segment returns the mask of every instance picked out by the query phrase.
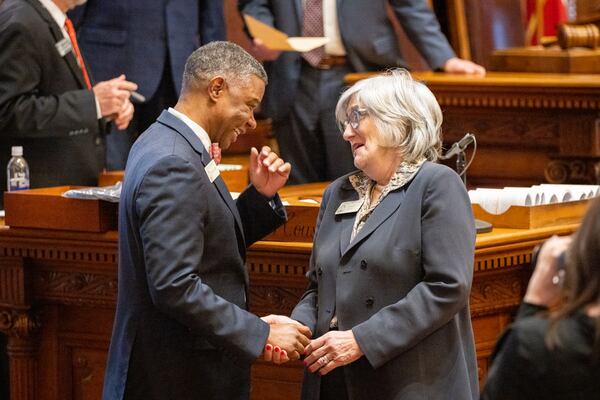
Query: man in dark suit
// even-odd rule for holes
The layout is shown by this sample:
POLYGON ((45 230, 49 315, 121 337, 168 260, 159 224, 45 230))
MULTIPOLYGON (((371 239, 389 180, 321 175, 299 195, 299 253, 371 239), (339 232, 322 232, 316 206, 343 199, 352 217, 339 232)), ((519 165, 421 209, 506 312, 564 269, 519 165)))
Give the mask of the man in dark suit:
POLYGON ((249 395, 250 364, 260 355, 267 344, 278 345, 292 358, 297 358, 309 342, 310 330, 298 324, 270 324, 248 312, 248 274, 244 264, 246 247, 284 222, 285 213, 276 191, 287 181, 291 167, 265 146, 260 152, 252 148, 250 160, 250 186, 234 201, 207 150, 214 141, 225 149, 241 134, 256 127, 253 112, 262 99, 267 78, 261 64, 234 43, 214 42, 195 50, 186 63, 181 96, 175 108, 163 112, 155 123, 139 137, 129 154, 119 208, 119 285, 117 310, 105 379, 103 396, 105 400, 130 399, 156 400, 200 399, 247 399, 249 395))
POLYGON ((105 0, 88 0, 86 4, 70 13, 76 26, 82 50, 90 61, 92 73, 99 79, 107 79, 115 75, 124 74, 139 86, 138 92, 148 100, 144 103, 135 105, 136 111, 132 122, 125 133, 114 129, 107 137, 107 169, 124 169, 130 147, 134 140, 155 121, 162 110, 175 104, 181 89, 181 78, 187 57, 199 46, 215 40, 225 40, 225 26, 222 0, 163 0, 141 1, 105 0))
POLYGON ((349 145, 343 141, 334 117, 334 109, 344 84, 343 80, 346 73, 383 70, 390 67, 406 67, 392 26, 387 16, 386 3, 390 4, 406 33, 433 69, 461 73, 486 73, 483 68, 469 61, 458 59, 441 31, 435 16, 423 0, 239 0, 240 10, 292 36, 325 36, 331 38, 328 44, 309 53, 277 52, 267 49, 255 40, 258 54, 267 61, 265 67, 271 80, 261 109, 272 119, 282 156, 294 166, 289 183, 299 183, 332 180, 354 169, 349 145))
POLYGON ((107 120, 113 120, 117 126, 126 127, 133 115, 133 107, 129 100, 130 90, 136 90, 136 85, 125 80, 124 76, 93 85, 74 37, 68 33, 66 11, 77 4, 77 0, 6 0, 0 6, 0 167, 0 183, 6 184, 6 166, 12 145, 24 146, 24 155, 30 165, 31 187, 40 187, 70 184, 79 185, 97 185, 97 173, 102 170, 104 163, 104 145, 103 130, 107 120))

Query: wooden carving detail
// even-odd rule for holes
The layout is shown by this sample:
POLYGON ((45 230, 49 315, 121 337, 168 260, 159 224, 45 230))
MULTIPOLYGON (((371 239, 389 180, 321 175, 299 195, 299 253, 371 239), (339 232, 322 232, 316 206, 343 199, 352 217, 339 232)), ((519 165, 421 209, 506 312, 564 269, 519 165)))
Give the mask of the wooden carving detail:
POLYGON ((486 114, 481 114, 465 110, 470 116, 469 120, 454 112, 445 113, 444 131, 446 140, 453 140, 461 138, 465 132, 471 132, 476 134, 479 142, 493 144, 516 144, 520 146, 539 147, 541 142, 545 146, 553 145, 557 146, 559 138, 559 121, 527 116, 520 113, 496 113, 493 120, 486 114))
POLYGON ((0 311, 0 330, 10 337, 23 338, 27 338, 35 335, 41 327, 38 317, 36 314, 31 315, 26 312, 20 312, 13 310, 7 310, 3 311, 0 311))
POLYGON ((270 285, 252 285, 250 289, 250 303, 252 311, 259 314, 272 313, 278 313, 288 315, 297 304, 301 296, 305 291, 304 287, 277 287, 270 285))
POLYGON ((559 159, 550 161, 545 169, 544 174, 548 182, 557 184, 566 183, 596 184, 600 183, 600 160, 596 159, 559 159))
POLYGON ((475 317, 488 314, 492 314, 516 308, 520 304, 527 282, 525 275, 514 274, 505 276, 492 276, 492 277, 476 279, 473 283, 470 295, 471 316, 475 317))
POLYGON ((478 255, 475 261, 475 272, 490 270, 496 270, 502 268, 510 267, 529 264, 531 261, 531 248, 524 250, 517 250, 513 252, 505 252, 501 254, 496 254, 488 256, 478 255))
POLYGON ((0 259, 0 303, 11 304, 24 305, 26 301, 25 288, 25 272, 22 258, 7 258, 5 259, 0 259))
POLYGON ((106 264, 117 264, 117 246, 101 247, 67 247, 62 243, 60 248, 59 245, 49 246, 46 244, 42 245, 35 243, 30 244, 28 243, 16 242, 9 246, 4 243, 0 248, 0 257, 13 257, 28 258, 42 260, 49 260, 75 262, 86 262, 106 264))
POLYGON ((449 106, 456 107, 481 107, 485 108, 548 109, 587 110, 600 110, 600 99, 593 95, 588 96, 575 94, 571 95, 560 93, 549 93, 545 95, 539 93, 529 94, 523 93, 509 94, 499 93, 483 94, 479 91, 474 90, 471 92, 458 93, 454 92, 450 93, 444 93, 440 90, 432 86, 432 91, 434 92, 439 103, 443 107, 449 106))
POLYGON ((41 270, 36 272, 34 279, 34 283, 36 298, 50 300, 64 304, 75 304, 79 305, 83 304, 96 305, 114 305, 116 301, 118 284, 116 276, 87 272, 78 272, 47 270, 41 270))

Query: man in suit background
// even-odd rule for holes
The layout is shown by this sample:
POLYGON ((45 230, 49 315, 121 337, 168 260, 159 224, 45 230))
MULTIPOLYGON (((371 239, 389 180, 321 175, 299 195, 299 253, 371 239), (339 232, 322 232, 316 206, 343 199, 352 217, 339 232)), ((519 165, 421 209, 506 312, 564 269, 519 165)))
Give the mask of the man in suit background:
POLYGON ((287 180, 291 167, 266 146, 259 152, 253 148, 250 159, 250 185, 234 202, 209 154, 210 144, 216 142, 225 149, 240 135, 257 126, 252 113, 262 99, 267 78, 260 63, 238 46, 227 42, 213 42, 194 51, 186 63, 181 97, 175 107, 163 112, 155 123, 139 137, 129 154, 119 208, 119 253, 118 302, 102 397, 106 400, 131 399, 155 400, 214 399, 245 399, 249 397, 250 364, 260 355, 267 344, 278 345, 293 358, 298 358, 309 341, 310 331, 297 323, 272 324, 248 312, 248 275, 245 265, 246 247, 285 222, 285 212, 277 193, 287 180))
MULTIPOLYGON (((103 130, 108 120, 114 121, 115 125, 126 128, 133 115, 133 107, 129 100, 129 90, 134 90, 137 86, 127 81, 123 76, 95 84, 92 88, 92 82, 80 52, 76 51, 77 46, 66 30, 66 11, 81 2, 76 0, 7 0, 0 3, 0 184, 4 189, 7 183, 6 168, 12 146, 22 146, 30 167, 30 187, 43 187, 69 184, 74 185, 97 185, 97 174, 102 170, 104 163, 104 145, 103 130)), ((0 398, 8 392, 8 378, 5 337, 0 342, 0 398)), ((3 196, 0 196, 0 208, 3 208, 3 196)))
POLYGON ((80 0, 6 0, 0 6, 0 100, 0 183, 6 184, 6 164, 10 157, 11 146, 18 145, 24 147, 24 156, 30 165, 31 187, 40 187, 70 184, 75 185, 96 185, 98 174, 104 166, 104 145, 103 130, 107 121, 112 120, 118 127, 125 128, 133 116, 133 107, 129 100, 130 90, 136 90, 136 85, 128 81, 122 76, 92 85, 92 80, 77 45, 73 29, 69 35, 66 11, 78 4, 80 0))
POLYGON ((99 80, 123 74, 139 86, 138 92, 147 99, 145 103, 135 105, 135 116, 127 131, 121 132, 115 127, 107 137, 107 169, 114 170, 124 169, 130 147, 140 133, 147 129, 156 119, 162 110, 175 104, 181 89, 181 78, 187 57, 198 47, 211 41, 225 39, 225 26, 222 0, 163 0, 141 1, 105 0, 89 0, 85 5, 70 12, 77 30, 82 50, 90 61, 92 72, 99 80))
POLYGON ((292 36, 327 36, 330 40, 326 45, 307 53, 284 52, 271 51, 255 40, 258 55, 267 61, 265 67, 271 80, 261 109, 271 118, 282 156, 294 166, 289 183, 301 183, 332 180, 354 169, 349 145, 343 141, 334 117, 335 106, 344 85, 343 78, 347 73, 383 70, 390 67, 406 67, 392 26, 386 13, 386 3, 389 3, 407 35, 433 69, 459 73, 486 73, 483 68, 471 62, 457 58, 440 29, 437 19, 423 0, 239 0, 240 10, 292 36))

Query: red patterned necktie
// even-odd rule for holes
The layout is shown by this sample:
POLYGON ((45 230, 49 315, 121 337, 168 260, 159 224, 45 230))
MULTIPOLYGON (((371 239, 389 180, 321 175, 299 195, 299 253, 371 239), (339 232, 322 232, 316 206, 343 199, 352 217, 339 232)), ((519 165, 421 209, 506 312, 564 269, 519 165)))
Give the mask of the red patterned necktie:
POLYGON ((73 46, 73 50, 84 78, 86 84, 88 89, 92 88, 91 82, 82 56, 78 45, 75 32, 74 27, 71 20, 68 17, 65 21, 65 28, 73 46))
POLYGON ((211 143, 211 145, 209 149, 209 153, 212 160, 214 160, 217 165, 219 165, 221 161, 221 149, 219 145, 219 143, 211 143))
MULTIPOLYGON (((323 21, 323 11, 322 0, 306 0, 304 9, 303 22, 302 36, 307 37, 320 37, 324 36, 323 21)), ((318 66, 325 54, 324 46, 321 46, 308 52, 301 53, 303 57, 311 66, 315 67, 318 66)))

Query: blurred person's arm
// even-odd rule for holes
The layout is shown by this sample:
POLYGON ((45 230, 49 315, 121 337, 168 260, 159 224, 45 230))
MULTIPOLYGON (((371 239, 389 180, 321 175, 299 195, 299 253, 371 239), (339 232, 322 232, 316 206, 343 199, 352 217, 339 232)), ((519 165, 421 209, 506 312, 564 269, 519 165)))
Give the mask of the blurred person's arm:
POLYGON ((485 74, 484 68, 470 61, 461 59, 456 56, 446 37, 442 32, 436 16, 424 0, 395 0, 390 2, 393 9, 401 24, 403 29, 412 43, 426 60, 433 70, 440 70, 451 73, 478 74, 485 74))

